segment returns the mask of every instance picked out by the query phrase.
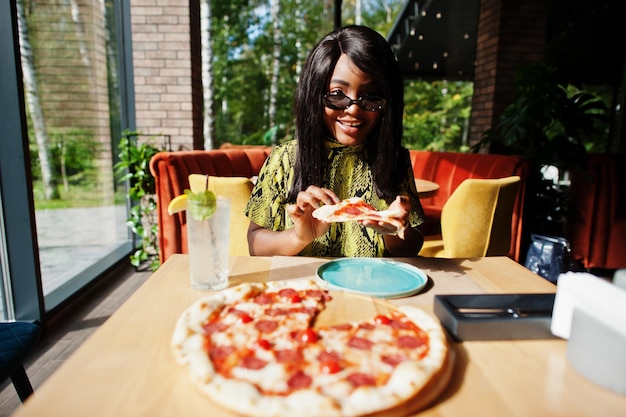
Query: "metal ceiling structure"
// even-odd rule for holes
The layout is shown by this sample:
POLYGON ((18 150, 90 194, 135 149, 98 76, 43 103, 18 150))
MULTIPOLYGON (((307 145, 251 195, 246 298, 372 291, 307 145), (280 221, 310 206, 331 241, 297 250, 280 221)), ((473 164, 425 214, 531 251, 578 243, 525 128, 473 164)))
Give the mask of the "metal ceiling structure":
MULTIPOLYGON (((477 30, 481 0, 407 0, 403 9, 389 35, 388 40, 397 55, 402 72, 408 78, 473 80, 475 65, 477 30)), ((576 0, 549 0, 546 32, 545 61, 559 69, 564 77, 574 82, 589 83, 619 82, 624 76, 626 27, 622 22, 626 12, 626 2, 622 0, 596 0, 592 2, 576 0)))
POLYGON ((414 77, 424 79, 448 79, 473 80, 475 64, 477 31, 480 0, 408 0, 390 33, 388 40, 397 55, 402 72, 407 78, 414 77))

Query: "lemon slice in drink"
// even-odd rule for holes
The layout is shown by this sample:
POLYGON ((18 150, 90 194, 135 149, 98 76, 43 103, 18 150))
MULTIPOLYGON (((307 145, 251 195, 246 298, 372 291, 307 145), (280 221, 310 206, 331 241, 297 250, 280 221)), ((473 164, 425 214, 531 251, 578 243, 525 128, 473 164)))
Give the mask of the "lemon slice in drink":
POLYGON ((188 198, 187 194, 183 194, 177 196, 171 200, 168 206, 168 212, 170 215, 186 210, 188 206, 188 198))

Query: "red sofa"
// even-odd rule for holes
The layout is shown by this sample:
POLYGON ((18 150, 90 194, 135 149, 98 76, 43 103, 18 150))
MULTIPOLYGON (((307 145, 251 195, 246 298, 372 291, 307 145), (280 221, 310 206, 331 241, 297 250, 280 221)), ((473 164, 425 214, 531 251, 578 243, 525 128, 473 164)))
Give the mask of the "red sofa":
POLYGON ((588 163, 586 169, 572 170, 571 185, 571 204, 567 227, 567 237, 570 242, 574 262, 587 269, 597 268, 602 269, 613 269, 626 268, 626 166, 623 155, 609 154, 593 154, 588 156, 588 163))
MULTIPOLYGON (((195 151, 163 152, 155 155, 150 164, 151 173, 156 179, 160 261, 164 262, 172 253, 184 253, 186 249, 183 215, 170 216, 167 212, 169 201, 189 187, 187 178, 190 173, 200 173, 217 176, 236 176, 251 177, 257 175, 271 148, 267 147, 252 147, 250 148, 235 148, 205 151, 195 151)), ((515 156, 418 151, 410 151, 415 177, 437 182, 441 186, 435 196, 421 200, 429 221, 425 226, 425 234, 439 234, 438 226, 442 207, 452 193, 465 178, 500 178, 518 174, 522 179, 515 205, 512 223, 512 241, 509 256, 519 262, 522 222, 522 211, 525 190, 524 181, 527 175, 527 164, 523 158, 515 156)))

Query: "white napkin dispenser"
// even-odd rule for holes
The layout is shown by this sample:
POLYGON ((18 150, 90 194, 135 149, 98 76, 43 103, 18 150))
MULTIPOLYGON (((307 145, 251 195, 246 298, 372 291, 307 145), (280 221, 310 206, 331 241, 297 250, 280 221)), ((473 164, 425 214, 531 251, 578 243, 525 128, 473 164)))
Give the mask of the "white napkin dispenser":
POLYGON ((559 277, 552 319, 551 330, 554 335, 568 339, 567 358, 574 369, 594 383, 626 396, 626 290, 592 275, 583 273, 566 273, 559 277))

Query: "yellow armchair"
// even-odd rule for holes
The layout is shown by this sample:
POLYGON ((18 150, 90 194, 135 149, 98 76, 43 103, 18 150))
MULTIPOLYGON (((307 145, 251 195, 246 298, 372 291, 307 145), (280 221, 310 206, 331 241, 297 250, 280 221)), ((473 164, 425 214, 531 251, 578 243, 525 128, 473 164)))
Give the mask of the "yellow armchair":
POLYGON ((247 238, 247 232, 249 224, 248 218, 244 215, 244 211, 250 197, 253 186, 252 182, 249 178, 237 177, 223 177, 209 176, 209 189, 216 193, 216 195, 230 198, 230 207, 231 211, 230 220, 230 244, 229 249, 230 255, 237 256, 249 256, 249 252, 247 238))
POLYGON ((520 184, 520 176, 513 176, 499 179, 467 179, 460 184, 443 206, 441 216, 441 235, 426 237, 424 244, 419 254, 420 256, 450 258, 494 256, 507 255, 510 247, 512 214, 517 191, 520 184))

